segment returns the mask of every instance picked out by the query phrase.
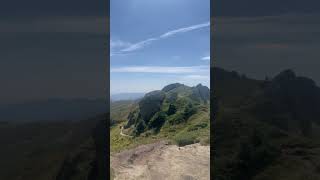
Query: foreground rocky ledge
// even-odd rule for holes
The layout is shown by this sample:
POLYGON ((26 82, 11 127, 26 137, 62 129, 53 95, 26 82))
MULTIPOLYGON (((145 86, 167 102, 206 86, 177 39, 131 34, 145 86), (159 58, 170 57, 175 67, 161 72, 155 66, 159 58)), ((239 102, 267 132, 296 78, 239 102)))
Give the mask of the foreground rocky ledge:
POLYGON ((142 145, 136 148, 128 150, 122 152, 111 156, 111 166, 115 175, 115 180, 185 180, 208 180, 210 172, 210 146, 203 146, 199 144, 194 144, 181 147, 174 145, 169 145, 164 141, 146 145, 142 145))

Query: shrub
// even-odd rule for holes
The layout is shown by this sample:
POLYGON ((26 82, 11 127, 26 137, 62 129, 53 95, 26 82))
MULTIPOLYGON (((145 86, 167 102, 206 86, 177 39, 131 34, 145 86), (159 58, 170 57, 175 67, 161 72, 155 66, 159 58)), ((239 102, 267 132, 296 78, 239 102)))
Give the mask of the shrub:
POLYGON ((186 132, 182 132, 184 133, 180 133, 176 136, 175 136, 174 140, 175 140, 178 146, 183 146, 195 143, 196 138, 191 134, 186 132))
POLYGON ((208 126, 208 123, 203 123, 205 122, 197 124, 196 123, 195 127, 200 128, 204 128, 208 126))
POLYGON ((193 142, 195 141, 191 138, 178 138, 176 139, 175 139, 178 146, 181 146, 179 147, 191 144, 195 143, 193 142))
POLYGON ((143 120, 140 120, 137 124, 135 130, 135 134, 138 135, 140 135, 143 131, 144 133, 144 131, 146 127, 146 126, 143 120))
POLYGON ((202 129, 208 126, 208 124, 203 122, 201 123, 199 123, 195 125, 188 127, 187 131, 191 132, 189 131, 195 131, 201 129, 202 129))
POLYGON ((172 126, 174 124, 178 124, 184 121, 183 114, 181 113, 177 113, 173 115, 172 115, 170 119, 169 118, 169 122, 172 126))
POLYGON ((191 117, 192 115, 196 113, 196 108, 190 103, 189 103, 184 110, 183 115, 183 117, 185 121, 191 117))
POLYGON ((161 111, 161 112, 156 113, 152 118, 149 123, 149 128, 154 128, 158 130, 160 129, 166 120, 166 113, 165 113, 161 111))
POLYGON ((169 116, 175 114, 177 110, 175 105, 174 104, 170 104, 169 107, 168 111, 167 112, 167 113, 169 116))

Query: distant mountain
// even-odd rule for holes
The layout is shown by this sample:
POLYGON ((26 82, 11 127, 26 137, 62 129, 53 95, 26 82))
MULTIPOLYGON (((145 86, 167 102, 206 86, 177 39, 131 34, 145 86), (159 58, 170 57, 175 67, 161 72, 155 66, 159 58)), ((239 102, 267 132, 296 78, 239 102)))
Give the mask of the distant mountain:
POLYGON ((106 113, 107 109, 107 105, 105 99, 88 100, 90 99, 69 99, 71 100, 63 99, 50 99, 48 100, 38 101, 18 104, 14 104, 0 107, 0 121, 12 121, 19 122, 42 121, 53 121, 76 120, 81 120, 86 119, 97 116, 97 115, 106 113))
POLYGON ((289 179, 294 180, 300 180, 306 173, 315 179, 320 179, 320 174, 316 166, 312 165, 314 161, 320 161, 320 156, 319 125, 320 113, 317 108, 320 107, 320 88, 309 78, 297 76, 292 70, 284 70, 272 79, 260 80, 251 79, 234 71, 229 71, 219 68, 212 68, 214 85, 213 104, 215 115, 213 122, 214 131, 215 163, 214 168, 216 179, 227 180, 239 180, 246 179, 257 180, 264 179, 285 180, 289 179), (304 168, 310 164, 309 169, 304 168))
POLYGON ((111 101, 129 100, 135 100, 143 97, 145 93, 118 93, 120 94, 115 94, 111 95, 111 101))

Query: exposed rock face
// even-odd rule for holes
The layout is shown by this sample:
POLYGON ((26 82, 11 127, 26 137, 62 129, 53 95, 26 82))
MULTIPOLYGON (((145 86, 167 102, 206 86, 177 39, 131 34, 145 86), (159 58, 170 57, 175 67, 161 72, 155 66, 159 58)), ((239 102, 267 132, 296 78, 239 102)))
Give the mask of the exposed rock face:
POLYGON ((172 92, 174 93, 167 94, 167 98, 168 102, 173 103, 177 100, 178 97, 178 93, 176 92, 172 92))
POLYGON ((201 85, 203 84, 199 84, 194 88, 193 89, 193 95, 195 98, 199 98, 201 100, 205 102, 209 101, 210 95, 210 91, 208 87, 201 85))
POLYGON ((143 99, 139 102, 139 105, 141 117, 145 122, 148 122, 154 114, 160 110, 162 103, 165 98, 165 93, 162 91, 154 91, 145 95, 143 99))
POLYGON ((179 83, 175 83, 167 86, 161 90, 148 93, 138 102, 138 108, 130 112, 127 118, 128 122, 123 128, 132 128, 132 132, 135 137, 142 133, 152 129, 156 131, 160 130, 161 128, 167 121, 171 123, 179 123, 187 121, 189 117, 197 111, 198 106, 202 106, 206 104, 209 100, 210 96, 210 91, 208 87, 203 86, 200 84, 194 87, 190 87, 179 83))
POLYGON ((175 84, 171 84, 166 86, 162 89, 162 91, 167 92, 169 92, 171 90, 181 86, 185 86, 183 84, 177 83, 173 83, 175 84))
POLYGON ((126 125, 125 124, 124 128, 128 128, 134 124, 135 124, 137 119, 138 119, 140 114, 136 111, 138 110, 133 110, 135 111, 130 112, 127 119, 128 119, 128 121, 126 125))

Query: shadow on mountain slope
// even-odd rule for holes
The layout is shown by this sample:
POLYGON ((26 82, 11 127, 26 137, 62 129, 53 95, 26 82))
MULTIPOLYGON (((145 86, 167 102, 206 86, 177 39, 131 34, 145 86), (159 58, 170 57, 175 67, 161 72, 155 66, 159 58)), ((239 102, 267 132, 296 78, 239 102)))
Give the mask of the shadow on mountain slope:
POLYGON ((214 169, 215 179, 224 180, 237 180, 288 179, 295 180, 308 178, 320 179, 320 164, 318 163, 320 159, 319 131, 319 119, 320 115, 317 109, 320 104, 320 90, 312 80, 304 77, 296 76, 294 72, 290 70, 285 70, 275 77, 271 79, 261 80, 256 80, 248 78, 235 72, 229 72, 219 68, 213 68, 214 94, 212 105, 215 109, 216 113, 213 123, 214 131, 213 137, 214 159, 215 164, 214 169))

